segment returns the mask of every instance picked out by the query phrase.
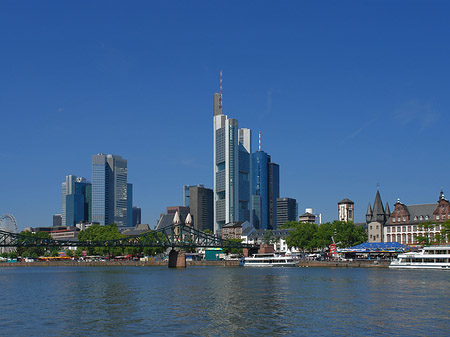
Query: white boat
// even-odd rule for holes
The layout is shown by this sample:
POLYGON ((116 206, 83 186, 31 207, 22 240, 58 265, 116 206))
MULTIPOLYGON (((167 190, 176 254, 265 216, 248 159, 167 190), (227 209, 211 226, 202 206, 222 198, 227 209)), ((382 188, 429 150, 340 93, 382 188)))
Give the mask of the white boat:
POLYGON ((389 268, 397 268, 420 269, 450 269, 450 246, 434 246, 424 247, 421 251, 417 252, 411 252, 399 254, 397 259, 391 262, 389 268))
POLYGON ((240 264, 241 266, 252 267, 294 267, 297 265, 297 261, 291 256, 286 256, 271 254, 255 254, 250 257, 243 257, 240 264))

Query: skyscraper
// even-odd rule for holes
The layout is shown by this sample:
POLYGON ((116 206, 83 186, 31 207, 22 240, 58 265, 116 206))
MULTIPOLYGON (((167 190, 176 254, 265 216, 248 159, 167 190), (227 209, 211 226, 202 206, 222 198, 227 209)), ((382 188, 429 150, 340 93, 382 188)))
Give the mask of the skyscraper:
POLYGON ((131 183, 127 183, 127 221, 126 225, 129 227, 132 227, 133 225, 133 196, 132 198, 133 192, 133 186, 131 183))
POLYGON ((132 226, 137 226, 135 225, 141 224, 141 208, 137 207, 133 207, 132 210, 132 214, 133 218, 132 222, 132 226))
POLYGON ((253 224, 257 229, 277 229, 276 216, 276 201, 279 196, 279 168, 278 164, 272 163, 270 155, 261 150, 261 146, 259 146, 259 150, 252 154, 252 177, 253 181, 252 186, 252 202, 253 224))
POLYGON ((127 161, 118 155, 104 154, 100 154, 92 156, 92 221, 100 223, 102 225, 107 225, 111 223, 115 223, 119 226, 127 226, 127 161))
POLYGON ((285 223, 291 221, 297 221, 298 207, 296 200, 297 199, 287 198, 278 198, 277 201, 277 226, 281 226, 285 223))
POLYGON ((73 226, 77 223, 83 221, 89 221, 90 199, 90 188, 91 184, 82 177, 77 177, 74 175, 68 175, 65 182, 62 183, 62 200, 63 198, 62 207, 62 226, 73 226))
POLYGON ((231 222, 251 220, 250 208, 251 196, 251 131, 248 129, 242 129, 238 130, 238 120, 234 119, 222 114, 222 84, 219 93, 214 95, 214 115, 213 119, 214 127, 213 143, 214 149, 213 161, 214 171, 214 231, 217 235, 224 224, 231 222))
POLYGON ((189 192, 190 196, 190 212, 193 218, 193 224, 194 228, 203 231, 206 229, 213 231, 213 191, 200 185, 191 187, 189 192))

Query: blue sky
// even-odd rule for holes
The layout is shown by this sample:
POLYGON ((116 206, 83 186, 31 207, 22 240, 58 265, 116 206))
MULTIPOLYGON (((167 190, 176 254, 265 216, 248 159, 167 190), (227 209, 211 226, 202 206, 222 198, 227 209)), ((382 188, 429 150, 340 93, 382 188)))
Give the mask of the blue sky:
POLYGON ((450 94, 450 22, 448 18, 450 3, 446 1, 286 1, 282 2, 200 1, 1 1, 0 6, 0 152, 1 156, 0 213, 11 213, 18 219, 19 227, 51 225, 52 215, 61 211, 61 183, 66 175, 73 174, 91 179, 91 156, 99 152, 117 154, 128 160, 128 181, 134 184, 134 204, 142 208, 143 222, 154 225, 166 206, 181 205, 183 184, 202 184, 212 188, 212 111, 213 93, 219 90, 219 70, 223 69, 223 112, 239 120, 239 126, 253 129, 253 150, 257 149, 257 131, 262 130, 262 147, 281 168, 281 196, 297 198, 300 213, 312 206, 327 222, 337 218, 337 202, 346 197, 355 201, 356 221, 363 221, 368 202, 373 203, 378 183, 383 201, 392 205, 399 198, 406 204, 429 203, 437 200, 441 185, 450 195, 448 140, 450 94))

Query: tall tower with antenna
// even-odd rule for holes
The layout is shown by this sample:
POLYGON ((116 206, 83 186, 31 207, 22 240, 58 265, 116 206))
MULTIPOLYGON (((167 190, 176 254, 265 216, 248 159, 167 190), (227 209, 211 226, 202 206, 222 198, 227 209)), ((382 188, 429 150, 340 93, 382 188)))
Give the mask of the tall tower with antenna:
POLYGON ((245 221, 251 221, 251 131, 248 129, 238 129, 238 120, 223 114, 222 107, 222 71, 220 71, 220 92, 214 94, 213 120, 214 126, 213 140, 214 152, 213 158, 214 186, 214 233, 220 235, 222 226, 230 222, 245 221))
POLYGON ((220 89, 219 93, 215 93, 214 96, 214 106, 213 108, 214 116, 221 115, 223 114, 222 105, 222 70, 220 70, 220 89))

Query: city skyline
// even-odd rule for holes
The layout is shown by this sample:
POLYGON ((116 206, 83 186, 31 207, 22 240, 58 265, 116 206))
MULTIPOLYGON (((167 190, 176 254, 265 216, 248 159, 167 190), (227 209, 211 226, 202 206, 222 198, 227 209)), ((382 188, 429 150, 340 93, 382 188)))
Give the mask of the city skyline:
POLYGON ((383 199, 392 208, 398 197, 407 205, 427 203, 436 198, 442 185, 446 192, 450 182, 441 167, 447 167, 445 126, 448 122, 450 71, 447 58, 450 47, 445 42, 450 31, 447 15, 450 5, 446 2, 368 2, 351 1, 340 4, 326 1, 322 3, 267 3, 256 8, 248 4, 193 3, 156 4, 137 2, 129 6, 125 15, 116 1, 106 8, 100 3, 82 5, 56 2, 25 4, 10 2, 0 4, 1 37, 4 49, 1 66, 0 109, 4 126, 0 141, 3 160, 0 205, 0 212, 14 214, 20 228, 52 225, 52 214, 61 213, 61 182, 70 174, 89 179, 91 173, 90 156, 99 152, 117 154, 128 160, 128 180, 133 182, 133 204, 142 208, 142 222, 154 225, 167 206, 182 205, 181 186, 202 184, 213 189, 213 139, 211 118, 212 96, 218 89, 218 70, 223 69, 223 112, 254 132, 250 142, 257 144, 257 131, 262 130, 262 147, 280 166, 280 197, 296 198, 300 215, 308 207, 323 215, 323 222, 337 219, 337 202, 345 198, 353 200, 355 221, 364 222, 368 202, 372 202, 378 183, 383 199))

